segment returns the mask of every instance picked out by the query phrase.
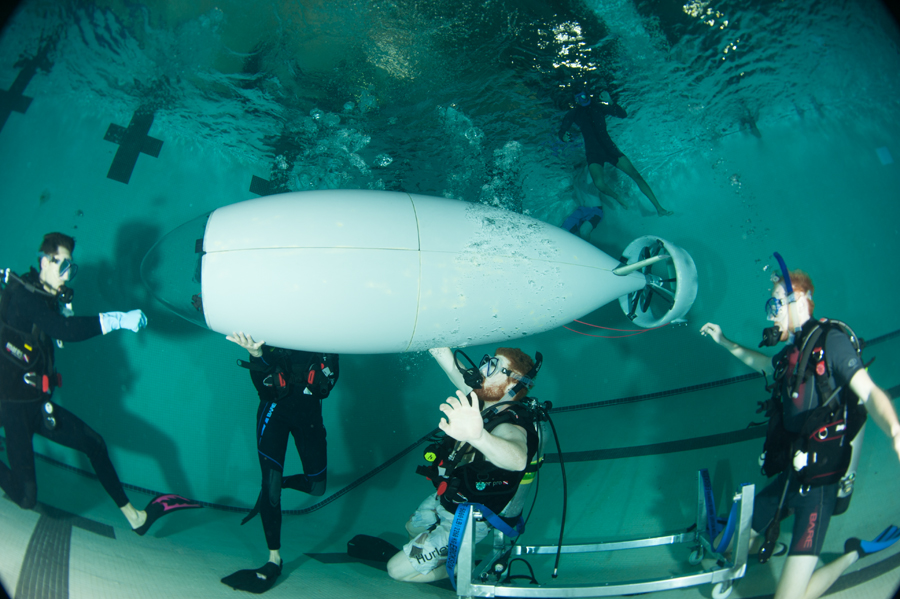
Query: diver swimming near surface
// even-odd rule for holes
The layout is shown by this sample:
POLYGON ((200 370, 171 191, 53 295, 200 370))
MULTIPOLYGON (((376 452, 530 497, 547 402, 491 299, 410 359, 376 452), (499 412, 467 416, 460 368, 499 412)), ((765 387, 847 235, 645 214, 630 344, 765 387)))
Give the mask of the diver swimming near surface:
POLYGON ((855 465, 867 413, 892 440, 893 448, 900 459, 900 423, 889 396, 872 381, 860 357, 860 342, 848 327, 838 321, 814 319, 813 283, 804 271, 788 271, 781 255, 774 254, 782 269, 766 304, 766 315, 775 325, 764 330, 762 346, 788 345, 772 358, 727 339, 718 325, 708 322, 699 330, 752 369, 774 375, 771 400, 762 402, 769 420, 762 471, 776 480, 755 496, 751 544, 761 545, 759 556, 761 563, 772 557, 780 531, 778 522, 793 509, 795 521, 787 556, 774 599, 814 599, 822 595, 847 568, 861 558, 889 546, 900 537, 892 526, 872 542, 851 538, 845 543, 844 554, 816 571, 830 517, 846 511, 855 474, 855 465))
POLYGON ((0 461, 0 487, 20 508, 31 509, 37 504, 37 489, 33 435, 37 434, 58 444, 78 450, 87 456, 101 484, 119 508, 137 534, 144 535, 158 518, 168 513, 201 505, 177 495, 163 494, 150 501, 144 511, 134 508, 126 495, 110 458, 103 438, 77 416, 53 401, 54 389, 61 385, 61 377, 56 369, 54 346, 63 347, 63 343, 82 341, 120 329, 138 332, 147 325, 147 319, 141 310, 102 313, 95 316, 74 316, 71 303, 75 293, 67 286, 76 275, 78 268, 72 258, 76 240, 62 233, 49 233, 44 236, 38 254, 40 270, 32 269, 21 278, 8 269, 2 272, 2 294, 0 298, 0 395, 0 419, 5 429, 8 466, 0 461))
POLYGON ((249 369, 251 379, 260 399, 256 420, 257 452, 262 476, 261 489, 255 506, 243 520, 242 525, 259 513, 269 552, 269 559, 261 568, 240 570, 220 580, 235 589, 262 594, 272 587, 282 571, 281 544, 281 492, 283 488, 295 489, 313 496, 323 496, 326 486, 327 455, 326 432, 322 417, 322 400, 329 395, 339 377, 339 355, 300 351, 267 346, 264 341, 254 341, 250 335, 239 332, 225 337, 248 351, 250 362, 238 361, 239 365, 249 369), (292 434, 305 473, 288 476, 283 474, 288 439, 292 434))
POLYGON ((568 112, 563 119, 558 132, 559 139, 563 141, 571 141, 569 130, 573 124, 577 125, 583 136, 589 172, 595 187, 603 194, 610 196, 625 210, 629 207, 608 184, 603 169, 604 163, 609 163, 632 178, 646 197, 651 201, 659 216, 667 216, 674 213, 661 206, 652 190, 628 158, 619 149, 609 136, 606 125, 606 116, 610 115, 619 118, 626 118, 627 114, 624 108, 611 99, 609 93, 605 91, 597 99, 585 90, 575 94, 575 107, 568 112))

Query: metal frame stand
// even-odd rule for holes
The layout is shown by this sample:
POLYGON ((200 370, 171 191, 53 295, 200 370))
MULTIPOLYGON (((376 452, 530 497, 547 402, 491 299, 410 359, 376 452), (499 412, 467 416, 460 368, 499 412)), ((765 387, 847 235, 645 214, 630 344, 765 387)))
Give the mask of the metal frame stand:
POLYGON ((746 571, 755 486, 751 484, 743 486, 733 497, 738 513, 730 558, 714 551, 708 529, 707 508, 704 491, 703 470, 698 475, 698 496, 696 528, 680 534, 626 541, 592 544, 562 545, 561 553, 588 553, 642 548, 683 543, 694 543, 695 547, 689 558, 690 565, 699 565, 705 554, 716 560, 716 567, 690 574, 659 579, 645 579, 613 584, 544 586, 540 585, 517 586, 500 584, 499 579, 512 556, 556 554, 557 545, 533 546, 516 546, 499 531, 494 530, 493 553, 476 568, 474 562, 474 519, 482 516, 475 508, 471 511, 464 528, 456 565, 458 598, 491 597, 541 598, 596 597, 648 593, 713 583, 713 599, 723 599, 730 594, 734 580, 742 577, 746 571))

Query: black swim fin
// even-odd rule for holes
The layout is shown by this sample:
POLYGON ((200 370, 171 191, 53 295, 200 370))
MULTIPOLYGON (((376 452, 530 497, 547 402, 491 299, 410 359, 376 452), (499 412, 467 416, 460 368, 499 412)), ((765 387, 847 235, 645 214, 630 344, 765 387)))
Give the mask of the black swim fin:
POLYGON ((263 567, 255 570, 250 569, 240 570, 232 574, 221 579, 221 582, 233 588, 234 589, 259 594, 264 593, 272 587, 282 571, 282 566, 268 561, 263 567))
POLYGON ((141 526, 132 530, 139 535, 143 536, 150 528, 156 520, 165 515, 180 510, 202 508, 202 504, 175 494, 162 494, 155 497, 149 502, 145 508, 147 516, 145 523, 141 526))
POLYGON ((257 501, 254 506, 246 516, 241 520, 241 525, 245 524, 251 520, 258 514, 259 514, 261 501, 262 501, 262 491, 258 496, 257 501))
POLYGON ((366 535, 357 535, 348 542, 347 547, 348 556, 358 559, 362 559, 386 563, 396 554, 401 550, 390 543, 380 538, 366 535))

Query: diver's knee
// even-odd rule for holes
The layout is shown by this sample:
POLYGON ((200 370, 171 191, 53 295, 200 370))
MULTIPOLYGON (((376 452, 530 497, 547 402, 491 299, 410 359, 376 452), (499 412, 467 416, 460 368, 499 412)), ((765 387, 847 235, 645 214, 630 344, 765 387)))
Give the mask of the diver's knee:
POLYGON ((277 508, 280 507, 280 503, 282 479, 282 473, 274 469, 268 471, 267 479, 263 481, 263 489, 266 495, 266 499, 273 508, 277 508))
POLYGON ((108 454, 107 446, 104 439, 98 433, 85 424, 84 429, 84 434, 87 442, 83 452, 90 457, 93 456, 108 454))
POLYGON ((387 571, 390 577, 395 580, 405 582, 408 578, 412 570, 408 560, 404 552, 400 551, 390 558, 387 564, 387 571))

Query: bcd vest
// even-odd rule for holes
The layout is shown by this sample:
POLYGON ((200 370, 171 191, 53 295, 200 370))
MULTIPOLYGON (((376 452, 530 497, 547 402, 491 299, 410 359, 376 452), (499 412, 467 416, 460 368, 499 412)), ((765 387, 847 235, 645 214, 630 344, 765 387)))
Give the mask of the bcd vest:
POLYGON ((801 331, 802 339, 796 364, 792 369, 789 351, 776 366, 771 399, 761 403, 758 412, 764 411, 769 418, 764 450, 763 473, 770 478, 790 468, 794 470, 801 485, 814 487, 838 482, 845 474, 851 462, 853 448, 851 442, 865 423, 868 414, 848 385, 835 388, 831 383, 832 376, 826 358, 826 341, 829 330, 836 329, 849 337, 859 355, 862 350, 860 341, 847 325, 839 321, 824 319, 808 321, 801 331), (782 393, 786 387, 788 394, 797 394, 801 386, 813 380, 820 406, 810 410, 799 432, 792 432, 785 429, 782 393), (795 461, 798 451, 805 455, 805 466, 802 459, 795 461))
POLYGON ((238 361, 239 366, 265 374, 263 384, 272 389, 277 400, 283 399, 293 392, 298 392, 316 399, 325 399, 336 383, 339 375, 339 354, 326 354, 263 346, 263 358, 265 363, 238 361))
POLYGON ((527 467, 522 471, 511 471, 500 468, 485 459, 484 455, 467 444, 459 445, 455 439, 441 433, 426 450, 425 455, 429 465, 417 467, 417 472, 430 480, 437 490, 442 506, 452 514, 460 503, 480 503, 498 515, 511 501, 524 477, 533 477, 540 466, 538 453, 540 442, 535 426, 535 417, 530 409, 524 404, 529 398, 525 398, 520 402, 513 403, 504 410, 489 414, 484 423, 484 428, 488 433, 503 423, 518 425, 527 432, 527 467), (466 458, 471 456, 471 460, 463 463, 466 458))
POLYGON ((28 331, 16 328, 9 323, 10 306, 15 295, 23 293, 30 293, 34 295, 33 301, 44 301, 58 309, 57 298, 42 289, 35 270, 21 278, 8 270, 0 271, 0 353, 3 357, 0 361, 0 389, 4 395, 0 399, 7 401, 36 401, 48 398, 55 387, 60 386, 61 380, 54 366, 53 340, 35 325, 28 331))

